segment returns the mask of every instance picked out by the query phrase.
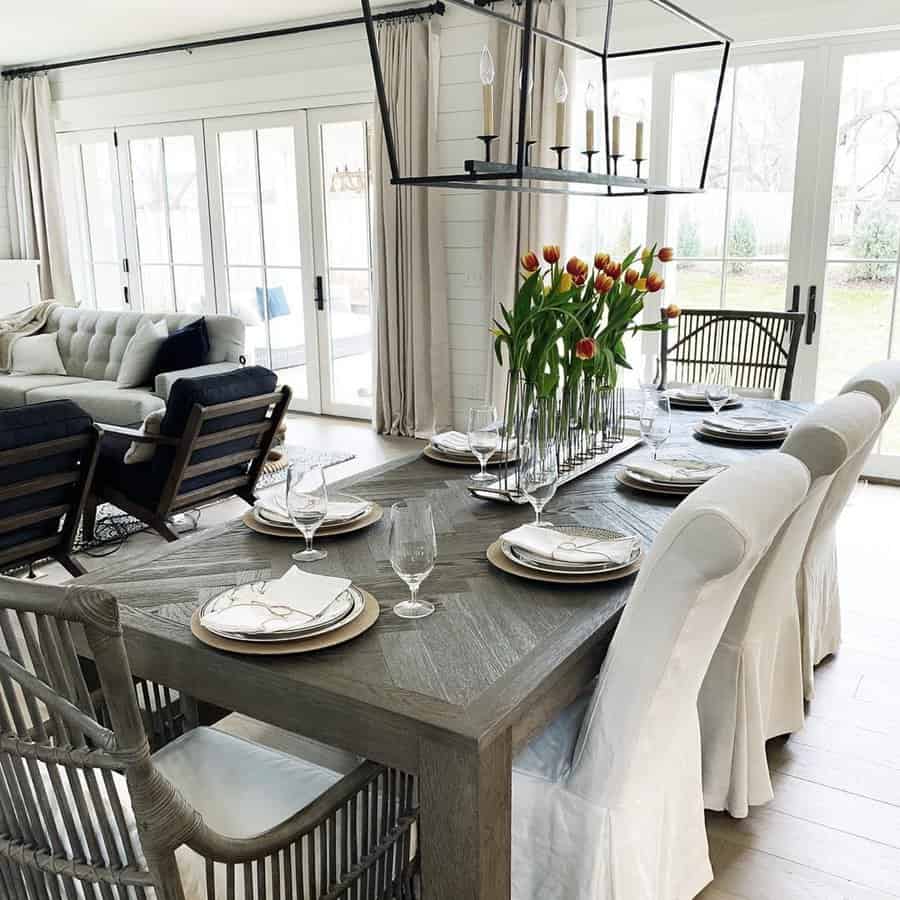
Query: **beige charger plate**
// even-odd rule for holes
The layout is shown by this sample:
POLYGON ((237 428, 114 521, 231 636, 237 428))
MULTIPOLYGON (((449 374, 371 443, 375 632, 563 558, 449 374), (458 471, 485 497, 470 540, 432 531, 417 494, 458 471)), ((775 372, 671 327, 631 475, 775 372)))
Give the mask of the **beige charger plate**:
MULTIPOLYGON (((354 532, 368 527, 380 521, 385 513, 383 509, 378 503, 373 503, 370 511, 363 516, 346 523, 339 525, 320 527, 315 534, 315 539, 324 538, 354 532)), ((300 532, 293 528, 265 524, 257 520, 253 513, 253 509, 249 509, 242 516, 243 523, 256 532, 267 535, 297 540, 303 540, 300 532)))
POLYGON ((212 633, 202 626, 199 621, 200 609, 194 611, 191 621, 191 633, 203 643, 216 649, 241 654, 267 656, 305 653, 336 646, 356 638, 372 627, 379 618, 380 610, 378 602, 372 594, 356 586, 365 601, 363 612, 355 619, 345 626, 317 636, 284 641, 258 642, 247 642, 227 639, 212 633))
MULTIPOLYGON (((476 458, 468 459, 460 457, 455 457, 444 453, 429 445, 424 448, 423 453, 426 457, 434 461, 454 465, 473 467, 480 467, 480 463, 476 458)), ((516 461, 515 456, 508 459, 502 455, 494 454, 485 466, 489 468, 493 466, 500 465, 507 461, 511 463, 516 461)))
POLYGON ((487 558, 495 567, 510 574, 534 581, 562 584, 590 584, 620 580, 634 574, 639 570, 643 560, 644 554, 642 549, 636 560, 628 566, 610 572, 587 575, 571 575, 542 572, 519 565, 506 557, 500 546, 500 541, 496 540, 487 550, 487 558))

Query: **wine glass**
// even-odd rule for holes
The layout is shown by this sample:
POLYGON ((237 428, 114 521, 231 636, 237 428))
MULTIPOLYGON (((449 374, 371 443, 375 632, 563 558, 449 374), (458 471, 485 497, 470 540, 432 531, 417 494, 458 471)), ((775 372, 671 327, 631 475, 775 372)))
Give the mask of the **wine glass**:
POLYGON ((535 512, 535 526, 540 527, 553 527, 542 519, 543 509, 556 493, 558 475, 557 443, 553 440, 532 440, 523 446, 520 484, 535 512))
POLYGON ((707 369, 705 383, 705 398, 714 411, 714 415, 719 415, 721 409, 728 401, 731 396, 733 384, 732 370, 726 365, 714 365, 707 369))
POLYGON ((418 599, 418 589, 434 568, 436 559, 436 540, 432 510, 428 502, 421 500, 410 500, 396 503, 392 506, 389 539, 390 561, 395 573, 409 586, 411 598, 395 605, 392 610, 401 618, 423 618, 434 612, 434 604, 418 599))
POLYGON ((656 462, 659 447, 666 442, 671 432, 671 413, 670 400, 668 396, 660 393, 654 396, 644 396, 639 423, 641 436, 651 446, 651 459, 656 462))
POLYGON ((480 472, 472 475, 470 479, 477 482, 494 481, 494 476, 486 472, 486 464, 499 447, 499 424, 497 412, 495 406, 483 406, 470 409, 468 413, 468 436, 469 448, 479 461, 481 467, 480 472))
POLYGON ((306 541, 306 548, 293 554, 292 559, 297 562, 310 562, 324 559, 327 555, 326 551, 313 549, 312 545, 314 534, 326 517, 328 504, 327 491, 324 470, 318 466, 311 466, 307 463, 295 463, 288 469, 286 485, 286 509, 293 523, 304 536, 306 541))

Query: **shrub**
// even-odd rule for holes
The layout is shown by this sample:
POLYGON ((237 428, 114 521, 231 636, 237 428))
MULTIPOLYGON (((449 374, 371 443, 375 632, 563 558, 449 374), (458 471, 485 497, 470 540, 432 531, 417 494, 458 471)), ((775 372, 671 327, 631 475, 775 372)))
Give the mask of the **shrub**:
MULTIPOLYGON (((742 210, 736 217, 733 224, 729 240, 728 255, 734 257, 743 257, 747 258, 755 256, 757 252, 757 241, 754 223, 748 214, 742 210)), ((731 271, 736 274, 744 272, 747 267, 745 263, 731 262, 731 271)))
MULTIPOLYGON (((900 229, 896 216, 884 202, 868 206, 859 219, 854 230, 851 246, 852 252, 855 257, 891 260, 896 258, 900 229)), ((889 276, 894 267, 892 263, 889 268, 882 263, 867 262, 853 265, 851 269, 851 278, 870 280, 879 280, 889 276)))
POLYGON ((686 215, 680 219, 677 237, 677 254, 678 258, 696 257, 700 255, 700 236, 696 221, 690 216, 686 215))

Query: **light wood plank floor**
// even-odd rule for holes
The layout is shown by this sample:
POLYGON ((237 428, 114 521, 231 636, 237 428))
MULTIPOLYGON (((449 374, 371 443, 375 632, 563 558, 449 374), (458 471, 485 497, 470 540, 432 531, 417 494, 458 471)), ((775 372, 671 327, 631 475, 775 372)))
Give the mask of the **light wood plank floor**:
POLYGON ((841 520, 839 538, 844 644, 839 654, 816 669, 816 698, 810 703, 805 728, 789 739, 770 742, 769 755, 776 799, 739 822, 721 814, 708 814, 707 823, 716 881, 700 895, 703 900, 876 900, 900 896, 900 585, 896 563, 900 554, 896 525, 900 518, 900 488, 861 483, 841 520))

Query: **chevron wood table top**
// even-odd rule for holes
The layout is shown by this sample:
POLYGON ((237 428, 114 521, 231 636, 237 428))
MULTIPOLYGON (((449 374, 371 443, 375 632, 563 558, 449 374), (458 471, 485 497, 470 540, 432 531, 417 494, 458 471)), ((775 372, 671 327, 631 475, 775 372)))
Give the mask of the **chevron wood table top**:
MULTIPOLYGON (((350 577, 379 600, 383 612, 375 627, 353 642, 314 654, 274 659, 231 655, 201 645, 188 626, 194 609, 212 594, 242 582, 279 576, 291 565, 290 554, 301 543, 257 534, 238 520, 79 579, 109 590, 119 598, 128 651, 135 672, 227 709, 237 711, 376 760, 420 773, 423 875, 427 900, 501 900, 509 895, 509 802, 512 754, 576 695, 597 671, 634 579, 590 586, 545 585, 501 573, 488 564, 485 550, 501 533, 532 518, 531 508, 477 500, 468 493, 468 470, 423 458, 357 483, 350 490, 385 506, 403 498, 424 497, 432 502, 438 539, 438 563, 420 593, 438 607, 432 617, 414 621, 397 618, 390 610, 408 591, 391 569, 388 552, 388 517, 367 530, 327 540, 328 558, 308 567, 318 573, 350 577)), ((680 498, 631 492, 614 478, 627 461, 649 453, 643 447, 561 488, 545 513, 552 523, 600 526, 639 534, 648 547, 680 498)), ((712 444, 694 438, 692 427, 703 414, 673 410, 673 432, 660 457, 685 456, 734 463, 770 449, 712 444)), ((797 420, 806 406, 777 401, 749 401, 743 411, 797 420)))

